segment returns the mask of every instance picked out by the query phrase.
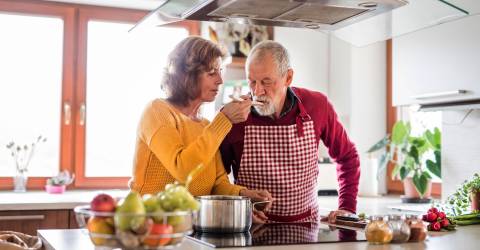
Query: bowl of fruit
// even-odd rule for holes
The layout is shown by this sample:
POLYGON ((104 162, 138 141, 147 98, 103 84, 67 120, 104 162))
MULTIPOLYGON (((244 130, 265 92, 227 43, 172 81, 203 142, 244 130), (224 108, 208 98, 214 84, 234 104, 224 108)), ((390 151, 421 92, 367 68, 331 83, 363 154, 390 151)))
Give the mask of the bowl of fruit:
POLYGON ((86 229, 92 242, 95 246, 108 247, 118 247, 126 249, 168 249, 180 245, 185 236, 192 233, 192 220, 199 208, 199 204, 195 199, 188 191, 186 187, 176 183, 166 185, 165 190, 153 195, 149 194, 142 197, 139 193, 132 191, 123 199, 115 199, 111 196, 107 194, 99 194, 91 201, 90 205, 79 206, 74 209, 79 226, 86 229))

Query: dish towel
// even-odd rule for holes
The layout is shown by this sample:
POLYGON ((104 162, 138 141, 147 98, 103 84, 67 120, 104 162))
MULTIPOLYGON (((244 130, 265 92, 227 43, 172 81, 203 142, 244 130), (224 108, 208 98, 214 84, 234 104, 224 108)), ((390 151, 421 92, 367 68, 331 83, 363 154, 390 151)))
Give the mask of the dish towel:
POLYGON ((42 243, 38 236, 32 236, 18 232, 10 231, 0 231, 0 249, 5 250, 38 250, 42 247, 42 243))

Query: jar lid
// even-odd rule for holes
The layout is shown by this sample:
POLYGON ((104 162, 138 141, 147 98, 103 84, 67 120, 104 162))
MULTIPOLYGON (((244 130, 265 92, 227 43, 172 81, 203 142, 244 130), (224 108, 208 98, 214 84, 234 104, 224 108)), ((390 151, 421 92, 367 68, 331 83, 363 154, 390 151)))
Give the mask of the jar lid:
POLYGON ((404 215, 396 214, 390 214, 392 215, 388 215, 388 220, 392 220, 390 221, 397 220, 405 220, 405 216, 404 215))
POLYGON ((422 216, 421 215, 413 214, 408 214, 404 216, 406 217, 405 218, 408 220, 421 220, 422 218, 422 216))
POLYGON ((388 221, 388 217, 384 215, 372 215, 367 218, 371 221, 388 221))

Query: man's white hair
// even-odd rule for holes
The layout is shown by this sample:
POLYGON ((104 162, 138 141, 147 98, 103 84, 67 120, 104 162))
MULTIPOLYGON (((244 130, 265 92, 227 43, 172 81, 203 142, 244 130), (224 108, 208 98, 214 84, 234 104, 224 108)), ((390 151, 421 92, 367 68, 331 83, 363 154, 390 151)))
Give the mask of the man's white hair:
POLYGON ((246 64, 246 68, 248 71, 248 67, 251 62, 264 57, 269 54, 272 56, 277 66, 277 72, 283 77, 291 67, 289 55, 287 49, 279 43, 271 40, 265 40, 255 45, 251 50, 247 58, 246 64))

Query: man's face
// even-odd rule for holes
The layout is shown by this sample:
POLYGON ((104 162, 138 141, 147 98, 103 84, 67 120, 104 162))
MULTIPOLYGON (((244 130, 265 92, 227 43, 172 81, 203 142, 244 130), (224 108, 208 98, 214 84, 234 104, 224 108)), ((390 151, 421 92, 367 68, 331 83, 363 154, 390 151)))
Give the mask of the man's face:
POLYGON ((269 54, 261 58, 257 57, 252 60, 248 66, 247 73, 249 84, 253 98, 253 100, 263 103, 263 105, 255 105, 254 107, 259 114, 263 116, 270 116, 275 114, 279 115, 283 107, 285 100, 287 88, 290 84, 292 80, 293 72, 290 68, 283 77, 278 71, 277 64, 271 55, 269 54))

